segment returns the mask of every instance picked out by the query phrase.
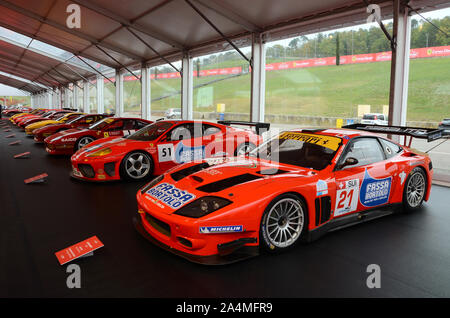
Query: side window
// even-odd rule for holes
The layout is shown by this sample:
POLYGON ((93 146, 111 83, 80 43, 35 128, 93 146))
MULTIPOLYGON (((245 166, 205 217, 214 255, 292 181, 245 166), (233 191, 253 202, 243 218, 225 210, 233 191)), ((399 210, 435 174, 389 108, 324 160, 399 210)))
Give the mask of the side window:
POLYGON ((379 115, 379 119, 383 121, 384 121, 384 115, 379 115))
POLYGON ((131 130, 135 129, 135 120, 124 120, 124 124, 122 129, 125 130, 131 130))
POLYGON ((92 116, 87 116, 89 117, 85 117, 82 122, 88 124, 90 124, 94 122, 94 117, 92 116))
POLYGON ((390 158, 394 156, 398 153, 401 152, 402 148, 396 144, 392 142, 382 138, 380 138, 382 145, 387 157, 390 158))
POLYGON ((112 123, 108 126, 107 131, 115 131, 122 130, 123 128, 124 122, 121 120, 117 120, 119 121, 116 121, 112 123))
POLYGON ((220 128, 210 125, 204 124, 203 127, 203 131, 204 129, 203 135, 206 136, 218 133, 221 131, 220 128))
POLYGON ((134 129, 138 130, 148 125, 149 123, 137 120, 135 123, 135 127, 134 129))
POLYGON ((193 135, 193 125, 191 124, 183 124, 176 127, 170 132, 168 137, 168 141, 175 141, 182 140, 191 139, 193 135))
POLYGON ((379 143, 376 138, 358 138, 352 141, 343 157, 340 162, 344 162, 348 158, 352 157, 358 159, 358 164, 351 166, 354 167, 371 164, 377 162, 385 160, 384 154, 381 148, 379 143))

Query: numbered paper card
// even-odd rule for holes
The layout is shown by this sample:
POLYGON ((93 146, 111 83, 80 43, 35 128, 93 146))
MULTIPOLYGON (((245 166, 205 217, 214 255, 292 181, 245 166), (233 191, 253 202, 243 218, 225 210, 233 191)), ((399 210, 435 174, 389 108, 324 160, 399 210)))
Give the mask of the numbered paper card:
POLYGON ((336 205, 334 215, 336 217, 356 210, 357 208, 359 192, 359 179, 350 180, 339 182, 337 186, 336 205))
POLYGON ((159 144, 158 147, 158 158, 159 162, 163 162, 174 161, 174 145, 170 143, 168 144, 159 144))

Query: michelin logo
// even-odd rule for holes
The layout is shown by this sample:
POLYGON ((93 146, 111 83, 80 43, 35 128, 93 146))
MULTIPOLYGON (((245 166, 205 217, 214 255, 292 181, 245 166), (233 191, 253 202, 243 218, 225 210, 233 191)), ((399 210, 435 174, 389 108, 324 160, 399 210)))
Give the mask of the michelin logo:
POLYGON ((372 207, 388 203, 391 185, 391 177, 386 178, 382 179, 378 179, 372 178, 366 170, 365 172, 364 179, 361 186, 360 195, 360 200, 361 204, 367 207, 372 207))
POLYGON ((146 193, 147 194, 159 200, 163 203, 171 208, 175 209, 179 208, 187 203, 191 201, 195 198, 195 195, 188 193, 187 191, 181 190, 170 184, 166 183, 162 183, 148 190, 146 193))
POLYGON ((203 234, 225 233, 230 233, 243 232, 243 226, 241 225, 235 225, 233 226, 218 226, 204 227, 200 227, 200 233, 203 234))

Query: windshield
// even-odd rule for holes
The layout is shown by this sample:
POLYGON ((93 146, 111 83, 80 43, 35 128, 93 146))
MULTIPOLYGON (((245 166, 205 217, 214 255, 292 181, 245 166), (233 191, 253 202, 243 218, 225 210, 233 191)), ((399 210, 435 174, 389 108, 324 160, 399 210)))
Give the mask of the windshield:
POLYGON ((143 128, 139 130, 135 133, 128 136, 127 139, 143 141, 149 141, 157 139, 159 137, 164 133, 172 126, 173 126, 173 123, 169 122, 156 122, 156 123, 148 125, 143 128))
POLYGON ((329 165, 341 143, 341 139, 337 137, 316 134, 312 134, 297 132, 283 132, 283 133, 257 148, 250 153, 250 156, 256 156, 262 159, 269 160, 291 165, 317 170, 321 170, 329 165))
POLYGON ((90 126, 89 125, 89 129, 94 130, 100 130, 112 123, 115 120, 112 118, 105 118, 95 123, 90 126))

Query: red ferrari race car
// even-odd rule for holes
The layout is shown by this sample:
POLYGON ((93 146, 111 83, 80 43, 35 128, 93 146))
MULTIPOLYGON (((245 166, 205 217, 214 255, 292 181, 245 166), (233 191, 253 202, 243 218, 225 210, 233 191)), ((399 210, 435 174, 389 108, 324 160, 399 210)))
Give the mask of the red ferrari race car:
MULTIPOLYGON (((391 205, 401 204, 406 210, 418 209, 429 197, 433 172, 430 158, 373 133, 351 129, 287 130, 244 157, 206 160, 200 163, 191 163, 183 165, 154 179, 137 193, 138 217, 134 218, 136 229, 149 240, 164 249, 194 262, 205 264, 223 264, 258 255, 260 249, 275 252, 286 250, 300 241, 311 241, 332 230, 383 216, 404 209, 386 208, 391 205)), ((388 126, 360 126, 356 124, 352 128, 378 131, 393 134, 402 134, 432 140, 440 138, 442 134, 440 130, 407 128, 388 126)))
POLYGON ((125 179, 134 180, 140 180, 153 175, 158 175, 179 164, 214 156, 232 156, 252 150, 262 142, 262 137, 248 129, 244 129, 228 126, 234 123, 256 126, 259 134, 262 128, 268 129, 270 124, 239 122, 223 122, 219 124, 208 122, 185 120, 166 120, 156 122, 131 135, 121 138, 110 138, 96 141, 76 152, 72 157, 72 176, 86 180, 100 181, 125 179))
POLYGON ((68 113, 72 112, 73 111, 63 110, 54 110, 46 113, 41 116, 37 116, 20 119, 16 122, 17 126, 18 126, 24 129, 27 126, 34 123, 46 120, 56 120, 62 116, 63 116, 68 113))
POLYGON ((136 118, 115 118, 109 117, 101 120, 88 127, 87 129, 75 128, 62 131, 54 134, 44 139, 46 150, 49 154, 55 154, 70 155, 95 140, 114 136, 115 137, 125 136, 131 134, 140 129, 152 123, 152 121, 136 118))
POLYGON ((82 115, 70 121, 64 123, 56 124, 49 125, 41 128, 36 129, 33 133, 34 135, 34 140, 39 143, 44 142, 44 139, 56 133, 61 131, 66 130, 73 128, 87 128, 98 121, 107 117, 111 117, 113 115, 103 114, 91 114, 87 115, 82 115))

